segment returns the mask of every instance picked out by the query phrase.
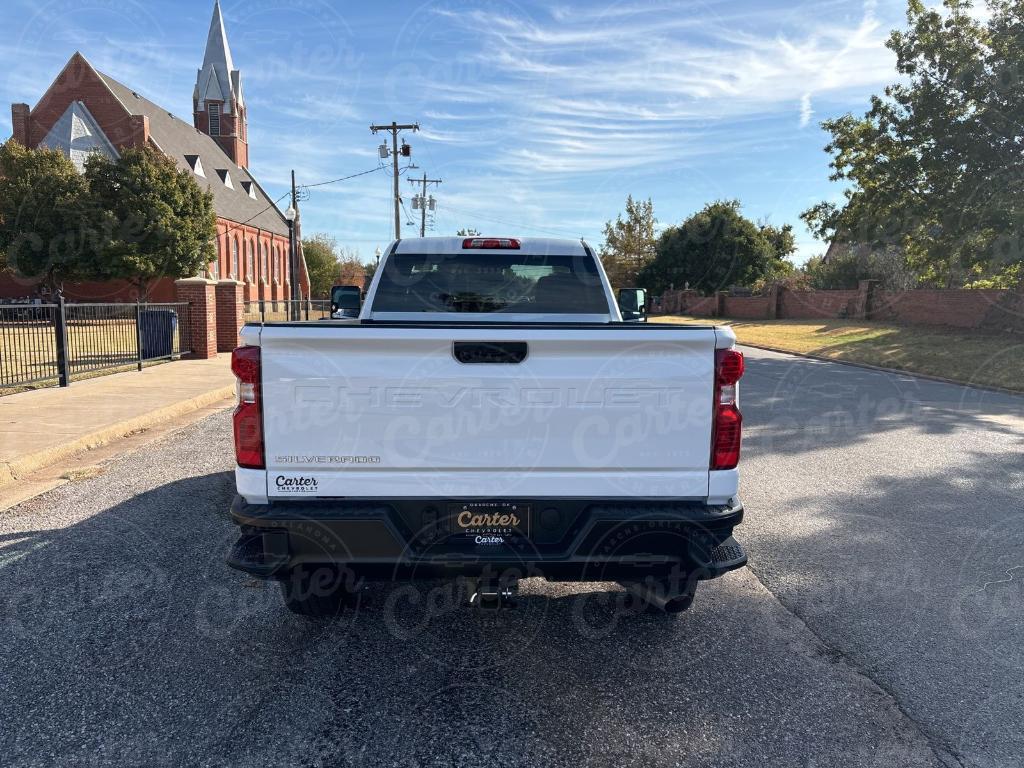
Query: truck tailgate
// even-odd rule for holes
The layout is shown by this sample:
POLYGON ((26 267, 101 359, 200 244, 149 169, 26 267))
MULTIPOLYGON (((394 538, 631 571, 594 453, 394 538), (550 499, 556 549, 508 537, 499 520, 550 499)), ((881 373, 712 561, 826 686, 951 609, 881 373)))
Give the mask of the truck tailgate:
POLYGON ((251 339, 257 332, 262 350, 262 393, 268 496, 507 498, 540 497, 707 497, 712 413, 715 330, 705 327, 529 326, 336 325, 327 323, 247 327, 242 335, 251 339), (459 362, 453 348, 472 343, 526 342, 527 353, 522 362, 459 362))

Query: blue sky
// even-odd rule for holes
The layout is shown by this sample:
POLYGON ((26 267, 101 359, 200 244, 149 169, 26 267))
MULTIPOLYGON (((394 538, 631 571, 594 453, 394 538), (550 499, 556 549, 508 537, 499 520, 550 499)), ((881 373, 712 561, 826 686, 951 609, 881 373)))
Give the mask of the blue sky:
MULTIPOLYGON (((420 122, 423 131, 409 136, 419 173, 442 179, 433 232, 452 235, 459 227, 473 227, 487 234, 583 237, 600 244, 603 223, 621 211, 626 195, 652 198, 661 227, 679 221, 712 199, 738 197, 750 218, 797 225, 800 261, 822 251, 796 217, 814 201, 839 197, 840 187, 830 182, 820 120, 849 111, 864 112, 868 98, 894 79, 893 56, 883 45, 890 29, 903 25, 904 3, 890 0, 759 1, 532 3, 509 1, 430 0, 417 3, 329 3, 322 0, 226 0, 222 5, 235 64, 241 71, 249 112, 250 168, 275 197, 285 191, 291 168, 302 185, 375 168, 379 141, 367 128, 373 122, 420 122)), ((63 0, 32 2, 6 0, 0 13, 5 35, 0 45, 0 135, 10 135, 10 102, 35 103, 75 49, 99 68, 189 121, 192 95, 212 11, 212 0, 63 0)), ((366 259, 392 236, 390 172, 382 171, 352 181, 312 189, 302 208, 304 234, 325 230, 366 259)), ((403 178, 407 207, 414 191, 403 178)))

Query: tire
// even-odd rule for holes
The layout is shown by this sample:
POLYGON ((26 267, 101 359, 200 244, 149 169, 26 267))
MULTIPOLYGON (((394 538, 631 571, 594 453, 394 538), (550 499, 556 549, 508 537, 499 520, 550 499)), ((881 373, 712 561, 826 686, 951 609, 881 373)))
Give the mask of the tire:
POLYGON ((322 566, 311 568, 295 568, 279 583, 286 608, 294 614, 310 617, 339 617, 348 605, 354 602, 356 593, 345 574, 338 569, 328 566, 322 566))

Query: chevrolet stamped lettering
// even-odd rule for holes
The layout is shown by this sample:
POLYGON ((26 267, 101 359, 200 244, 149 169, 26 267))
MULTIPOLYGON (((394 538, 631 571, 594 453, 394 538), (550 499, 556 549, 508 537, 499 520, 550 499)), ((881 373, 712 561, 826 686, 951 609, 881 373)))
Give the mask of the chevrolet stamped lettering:
POLYGON ((324 406, 332 408, 456 408, 583 409, 633 408, 639 407, 666 408, 686 404, 685 391, 677 387, 627 386, 553 388, 541 386, 510 387, 506 386, 477 386, 443 390, 427 386, 399 386, 355 388, 344 386, 333 388, 320 385, 301 385, 294 388, 294 396, 298 406, 324 406))
POLYGON ((345 455, 341 456, 319 455, 280 455, 274 457, 275 461, 282 464, 363 464, 380 463, 382 457, 378 456, 367 456, 345 455))
POLYGON ((689 607, 699 582, 744 566, 747 554, 731 534, 742 519, 737 470, 742 426, 738 395, 745 362, 730 326, 646 322, 647 292, 636 287, 613 290, 594 249, 579 239, 475 237, 401 238, 383 252, 369 286, 334 286, 329 318, 246 323, 231 359, 240 397, 233 418, 237 492, 231 515, 241 531, 227 561, 241 571, 278 581, 288 610, 305 615, 335 615, 362 596, 362 581, 467 580, 469 604, 480 608, 512 605, 519 580, 536 577, 562 582, 618 582, 652 608, 674 614, 689 607))

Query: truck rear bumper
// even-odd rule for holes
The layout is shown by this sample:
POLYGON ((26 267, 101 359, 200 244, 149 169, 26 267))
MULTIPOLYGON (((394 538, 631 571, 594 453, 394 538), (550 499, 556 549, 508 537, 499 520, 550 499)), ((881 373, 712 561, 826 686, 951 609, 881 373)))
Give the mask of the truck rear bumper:
POLYGON ((694 579, 710 579, 747 564, 747 555, 732 536, 733 528, 741 522, 744 510, 737 499, 726 505, 710 505, 689 501, 572 499, 524 499, 517 502, 530 518, 529 536, 511 536, 498 545, 475 543, 474 538, 455 532, 443 511, 459 500, 431 499, 286 501, 254 506, 236 495, 231 507, 231 517, 242 531, 227 556, 227 565, 261 578, 285 578, 294 567, 325 565, 344 567, 357 576, 373 580, 431 579, 513 571, 519 577, 539 576, 555 581, 597 581, 632 580, 681 572, 694 579))

